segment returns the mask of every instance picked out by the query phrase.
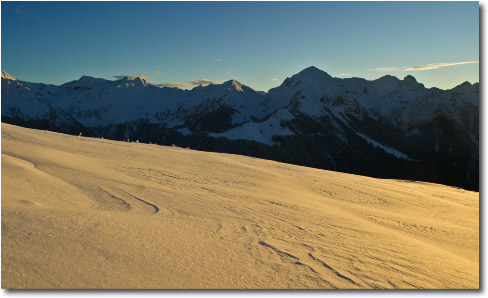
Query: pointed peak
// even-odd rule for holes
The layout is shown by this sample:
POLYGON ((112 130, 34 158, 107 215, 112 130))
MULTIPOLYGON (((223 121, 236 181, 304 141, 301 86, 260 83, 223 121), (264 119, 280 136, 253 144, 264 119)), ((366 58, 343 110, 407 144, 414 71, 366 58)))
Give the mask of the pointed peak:
POLYGON ((222 84, 224 87, 234 89, 238 91, 243 91, 243 85, 239 82, 232 79, 232 80, 227 81, 222 84))
POLYGON ((138 76, 133 79, 134 80, 139 83, 139 82, 143 84, 146 84, 147 83, 145 77, 146 76, 138 76))
POLYGON ((236 84, 240 84, 239 82, 233 79, 226 81, 221 84, 227 85, 226 84, 232 85, 236 84))
POLYGON ((314 66, 309 66, 311 67, 308 67, 302 70, 301 72, 321 72, 323 71, 318 68, 314 66))
POLYGON ((193 88, 191 89, 194 90, 202 90, 200 89, 204 88, 203 84, 200 83, 200 84, 196 86, 193 88))
POLYGON ((13 81, 17 80, 16 78, 10 75, 6 72, 2 70, 1 73, 1 77, 5 79, 6 79, 15 80, 13 81))
POLYGON ((324 75, 330 76, 329 74, 322 70, 314 66, 309 66, 311 67, 308 67, 299 72, 298 74, 305 75, 324 75))

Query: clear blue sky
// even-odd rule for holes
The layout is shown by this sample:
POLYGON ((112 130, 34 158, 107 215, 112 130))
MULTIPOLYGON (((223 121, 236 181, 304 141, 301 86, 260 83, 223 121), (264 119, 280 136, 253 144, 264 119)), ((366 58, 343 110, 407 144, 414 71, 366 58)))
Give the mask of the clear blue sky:
POLYGON ((1 4, 1 68, 20 80, 59 84, 87 75, 109 79, 122 75, 146 75, 149 81, 156 83, 178 83, 189 84, 193 80, 224 81, 233 78, 257 90, 267 90, 280 84, 286 78, 309 66, 314 65, 334 76, 373 79, 389 74, 402 78, 410 73, 428 87, 451 88, 465 81, 479 82, 479 19, 479 2, 268 2, 18 2, 2 2, 1 4), (463 64, 450 64, 459 62, 472 62, 463 64))

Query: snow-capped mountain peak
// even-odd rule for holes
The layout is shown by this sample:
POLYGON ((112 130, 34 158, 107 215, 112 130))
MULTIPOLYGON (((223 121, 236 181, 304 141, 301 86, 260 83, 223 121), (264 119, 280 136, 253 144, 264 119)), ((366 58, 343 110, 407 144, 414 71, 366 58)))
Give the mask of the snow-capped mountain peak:
POLYGON ((241 83, 234 80, 230 80, 225 82, 221 85, 226 89, 231 90, 236 90, 241 92, 245 91, 243 90, 243 86, 241 83))
POLYGON ((315 89, 326 89, 330 90, 333 89, 337 89, 338 85, 337 81, 331 76, 327 73, 313 66, 312 66, 305 69, 294 75, 290 78, 285 79, 282 85, 285 85, 292 88, 301 86, 300 89, 307 86, 315 89))
POLYGON ((315 67, 315 66, 311 66, 307 68, 292 76, 291 78, 295 81, 319 81, 323 82, 326 81, 333 80, 332 76, 331 76, 326 72, 315 67))
POLYGON ((290 102, 291 97, 295 100, 299 98, 306 99, 305 101, 301 100, 301 111, 311 115, 317 115, 322 109, 320 100, 325 94, 333 97, 343 92, 344 88, 338 81, 327 73, 313 66, 311 66, 290 77, 285 79, 281 85, 268 91, 268 96, 277 103, 290 102))
POLYGON ((148 85, 147 80, 140 76, 137 77, 132 80, 139 85, 145 86, 148 85))
POLYGON ((17 79, 6 72, 2 70, 1 73, 1 77, 5 79, 6 79, 15 80, 13 81, 17 80, 17 79))
POLYGON ((324 74, 330 77, 325 71, 321 70, 314 66, 311 66, 304 69, 297 74, 295 75, 302 76, 311 76, 324 75, 324 74))

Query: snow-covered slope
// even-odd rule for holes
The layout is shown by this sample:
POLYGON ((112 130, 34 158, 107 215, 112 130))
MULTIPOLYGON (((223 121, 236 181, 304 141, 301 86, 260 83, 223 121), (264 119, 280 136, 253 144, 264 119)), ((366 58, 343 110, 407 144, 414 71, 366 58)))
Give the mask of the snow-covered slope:
POLYGON ((208 136, 215 137, 223 137, 234 140, 240 139, 256 141, 270 146, 278 144, 272 140, 273 136, 285 136, 294 134, 290 130, 282 125, 283 122, 293 120, 293 115, 286 109, 284 108, 277 111, 265 120, 258 122, 250 121, 242 125, 222 133, 212 133, 208 136))

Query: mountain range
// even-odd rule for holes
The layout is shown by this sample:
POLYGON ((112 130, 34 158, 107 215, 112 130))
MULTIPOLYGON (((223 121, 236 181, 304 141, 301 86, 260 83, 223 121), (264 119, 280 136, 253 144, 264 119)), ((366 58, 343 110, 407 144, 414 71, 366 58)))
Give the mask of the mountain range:
POLYGON ((257 91, 234 80, 218 84, 201 85, 189 90, 155 86, 140 77, 119 79, 114 81, 86 76, 59 86, 21 81, 2 70, 1 97, 2 122, 33 128, 86 136, 188 147, 201 150, 240 154, 306 166, 383 178, 433 182, 479 191, 479 84, 466 82, 450 90, 427 88, 409 75, 402 80, 388 75, 372 81, 360 78, 335 78, 323 71, 312 66, 284 80, 280 86, 265 92, 257 91))

